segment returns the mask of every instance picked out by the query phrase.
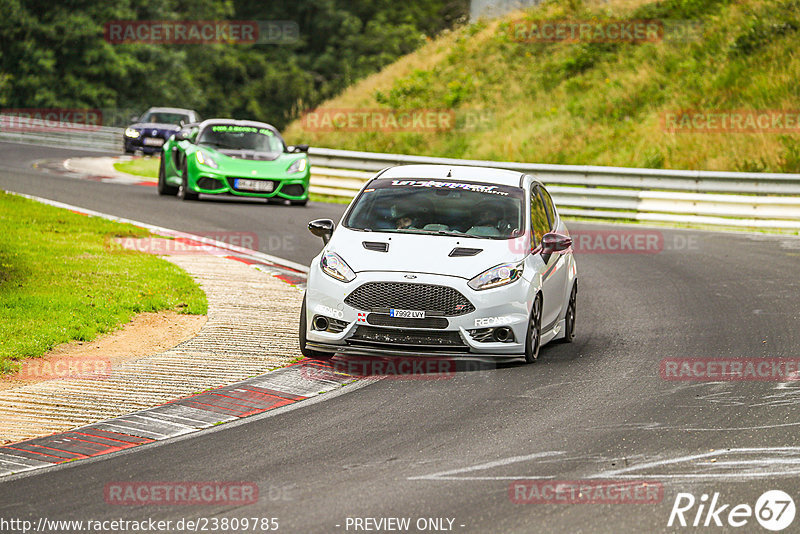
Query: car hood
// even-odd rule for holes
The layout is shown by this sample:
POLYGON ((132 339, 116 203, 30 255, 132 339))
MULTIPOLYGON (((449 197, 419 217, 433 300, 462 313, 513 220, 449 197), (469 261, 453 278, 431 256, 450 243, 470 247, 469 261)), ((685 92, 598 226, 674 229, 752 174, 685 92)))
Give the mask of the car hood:
POLYGON ((385 271, 438 274, 454 276, 470 279, 490 268, 503 263, 518 261, 524 258, 525 237, 505 240, 470 238, 450 236, 357 231, 340 226, 335 231, 326 249, 339 255, 356 273, 367 271, 385 271), (465 254, 471 252, 462 250, 454 252, 454 249, 470 249, 481 250, 476 255, 453 256, 459 252, 465 254), (367 248, 379 248, 379 244, 388 244, 388 250, 384 252, 367 248))
POLYGON ((297 159, 304 156, 304 154, 292 154, 282 153, 272 159, 268 159, 267 154, 250 151, 237 151, 221 150, 206 146, 200 145, 200 149, 207 153, 216 161, 220 168, 231 174, 245 176, 251 175, 260 177, 273 176, 277 173, 285 173, 289 166, 297 159))

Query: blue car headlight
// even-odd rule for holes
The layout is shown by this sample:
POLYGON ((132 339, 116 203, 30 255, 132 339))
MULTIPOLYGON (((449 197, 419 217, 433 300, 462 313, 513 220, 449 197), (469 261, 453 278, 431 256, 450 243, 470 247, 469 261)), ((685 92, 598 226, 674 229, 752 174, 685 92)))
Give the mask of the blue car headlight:
POLYGON ((124 133, 125 136, 131 138, 137 138, 140 136, 140 132, 134 129, 130 128, 126 128, 125 132, 124 133))
POLYGON ((325 252, 320 261, 321 268, 324 273, 340 281, 349 282, 353 280, 356 275, 343 259, 333 252, 325 252))
POLYGON ((469 287, 475 290, 483 290, 502 286, 514 282, 522 276, 524 265, 524 260, 517 263, 507 263, 496 266, 476 276, 468 282, 469 287))
POLYGON ((216 161, 209 155, 201 150, 196 151, 196 158, 198 163, 212 168, 217 169, 218 165, 216 161))
POLYGON ((288 168, 286 172, 289 174, 297 173, 305 171, 308 165, 308 160, 304 157, 293 162, 288 168))

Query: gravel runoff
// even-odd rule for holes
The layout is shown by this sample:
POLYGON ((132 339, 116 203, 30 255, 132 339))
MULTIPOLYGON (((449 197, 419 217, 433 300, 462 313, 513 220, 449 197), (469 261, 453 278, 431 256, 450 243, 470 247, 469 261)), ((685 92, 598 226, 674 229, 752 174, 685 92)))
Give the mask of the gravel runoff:
POLYGON ((172 255, 165 258, 187 271, 200 285, 208 298, 208 320, 197 335, 169 350, 114 366, 108 378, 89 380, 55 379, 0 392, 0 443, 9 440, 13 442, 62 431, 151 407, 205 390, 230 384, 286 365, 301 356, 297 339, 297 327, 302 295, 299 289, 245 263, 220 256, 196 255, 172 255))

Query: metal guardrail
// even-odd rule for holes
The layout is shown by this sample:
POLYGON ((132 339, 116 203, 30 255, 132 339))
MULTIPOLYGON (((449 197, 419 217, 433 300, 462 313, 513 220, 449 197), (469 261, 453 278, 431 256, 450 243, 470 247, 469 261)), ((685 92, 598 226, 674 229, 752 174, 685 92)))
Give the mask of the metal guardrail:
POLYGON ((311 191, 332 195, 352 197, 374 172, 389 166, 408 164, 430 164, 463 165, 503 168, 528 173, 545 183, 563 215, 594 218, 705 224, 726 226, 800 229, 800 174, 748 173, 540 164, 469 160, 311 148, 310 153, 314 178, 311 191))
POLYGON ((0 141, 7 141, 37 144, 46 146, 80 148, 92 151, 100 151, 121 152, 123 148, 123 128, 108 127, 85 124, 78 124, 59 122, 53 124, 39 121, 26 121, 17 116, 0 114, 0 141))
MULTIPOLYGON (((605 219, 617 219, 785 229, 800 229, 800 174, 748 173, 540 164, 457 159, 338 150, 312 147, 309 152, 312 165, 312 192, 351 199, 375 172, 389 166, 408 164, 430 164, 463 165, 503 168, 528 173, 545 183, 564 215, 605 219)), ((58 127, 49 129, 12 130, 2 127, 7 123, 0 114, 0 140, 110 152, 122 152, 122 128, 100 127, 59 123, 58 127)))

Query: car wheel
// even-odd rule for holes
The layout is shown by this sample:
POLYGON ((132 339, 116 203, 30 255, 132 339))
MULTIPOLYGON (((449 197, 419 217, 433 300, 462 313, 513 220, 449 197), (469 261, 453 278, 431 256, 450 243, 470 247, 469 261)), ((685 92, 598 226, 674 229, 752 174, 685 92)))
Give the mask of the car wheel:
POLYGON ((308 201, 308 199, 303 199, 305 200, 291 200, 290 203, 291 205, 296 206, 306 206, 308 201))
POLYGON ((178 189, 177 194, 178 198, 184 201, 197 200, 199 195, 190 191, 188 185, 188 171, 185 167, 182 172, 182 179, 180 187, 178 189))
POLYGON ((306 317, 306 298, 304 296, 301 308, 299 332, 299 344, 302 355, 307 358, 318 359, 329 359, 335 355, 332 353, 317 351, 306 347, 307 340, 306 335, 307 324, 306 317))
POLYGON ((160 160, 159 168, 158 183, 157 189, 159 195, 170 195, 175 196, 178 192, 178 188, 174 186, 168 185, 165 178, 165 163, 163 155, 160 160))
POLYGON ((525 356, 526 363, 534 363, 538 358, 541 342, 541 325, 542 303, 541 295, 537 295, 533 304, 531 314, 529 319, 526 337, 525 356))
POLYGON ((576 305, 577 283, 577 279, 573 285, 569 300, 565 317, 565 323, 564 338, 561 340, 565 343, 571 343, 575 338, 575 323, 576 305))

